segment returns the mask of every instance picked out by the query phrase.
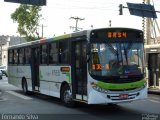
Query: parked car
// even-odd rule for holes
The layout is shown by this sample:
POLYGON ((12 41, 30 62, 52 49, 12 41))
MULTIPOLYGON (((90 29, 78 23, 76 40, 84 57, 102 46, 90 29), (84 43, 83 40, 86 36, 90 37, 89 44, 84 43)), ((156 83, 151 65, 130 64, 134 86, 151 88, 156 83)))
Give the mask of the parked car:
POLYGON ((2 73, 3 76, 4 74, 7 78, 8 74, 7 76, 7 70, 6 66, 0 66, 0 70, 2 73))
POLYGON ((2 75, 3 77, 2 71, 0 71, 0 80, 2 79, 2 75))

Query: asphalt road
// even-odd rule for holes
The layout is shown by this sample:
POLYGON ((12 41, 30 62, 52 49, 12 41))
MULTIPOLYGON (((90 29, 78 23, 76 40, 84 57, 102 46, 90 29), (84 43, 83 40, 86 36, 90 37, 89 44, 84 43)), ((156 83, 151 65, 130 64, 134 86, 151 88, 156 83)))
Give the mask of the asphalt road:
POLYGON ((25 119, 29 120, 33 119, 44 120, 42 119, 49 120, 56 120, 60 119, 69 120, 75 119, 73 120, 90 120, 88 119, 97 120, 150 120, 160 120, 160 95, 157 95, 149 94, 147 99, 139 101, 135 101, 131 103, 120 104, 116 105, 88 105, 80 103, 74 108, 68 108, 62 105, 59 99, 52 97, 38 94, 27 96, 23 94, 21 90, 11 85, 9 85, 6 77, 3 77, 3 80, 0 80, 0 119, 6 120, 13 119, 18 116, 21 120, 25 119))

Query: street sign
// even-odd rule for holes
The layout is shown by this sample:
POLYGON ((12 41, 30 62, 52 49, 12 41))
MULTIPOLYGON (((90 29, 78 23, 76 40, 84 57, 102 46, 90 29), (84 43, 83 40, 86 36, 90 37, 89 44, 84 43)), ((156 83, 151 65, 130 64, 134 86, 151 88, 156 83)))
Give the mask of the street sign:
POLYGON ((4 2, 10 2, 23 4, 27 4, 41 6, 46 5, 46 0, 4 0, 4 2))
POLYGON ((127 3, 127 5, 131 15, 139 16, 144 17, 153 18, 157 18, 156 12, 154 6, 149 4, 139 4, 131 3, 127 3))

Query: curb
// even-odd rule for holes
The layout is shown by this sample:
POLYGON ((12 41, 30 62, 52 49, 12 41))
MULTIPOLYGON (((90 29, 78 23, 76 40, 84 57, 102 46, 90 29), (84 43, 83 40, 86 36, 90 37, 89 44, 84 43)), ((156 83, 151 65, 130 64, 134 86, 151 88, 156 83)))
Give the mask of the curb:
POLYGON ((2 91, 0 89, 0 101, 2 98, 1 99, 2 96, 2 91))
POLYGON ((160 91, 148 91, 148 94, 153 94, 160 95, 160 91))

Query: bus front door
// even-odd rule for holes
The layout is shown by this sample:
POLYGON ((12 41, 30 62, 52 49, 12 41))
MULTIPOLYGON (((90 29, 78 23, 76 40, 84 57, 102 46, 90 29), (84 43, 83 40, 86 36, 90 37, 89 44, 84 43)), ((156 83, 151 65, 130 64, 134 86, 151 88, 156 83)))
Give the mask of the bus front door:
POLYGON ((76 99, 82 100, 84 101, 86 100, 87 90, 87 63, 86 56, 87 58, 86 53, 86 41, 77 41, 72 43, 73 47, 72 45, 72 57, 71 61, 72 65, 72 90, 73 98, 76 99))
POLYGON ((35 91, 39 91, 39 85, 40 87, 39 80, 39 51, 40 53, 39 47, 33 47, 32 50, 31 65, 32 79, 32 90, 35 91))

